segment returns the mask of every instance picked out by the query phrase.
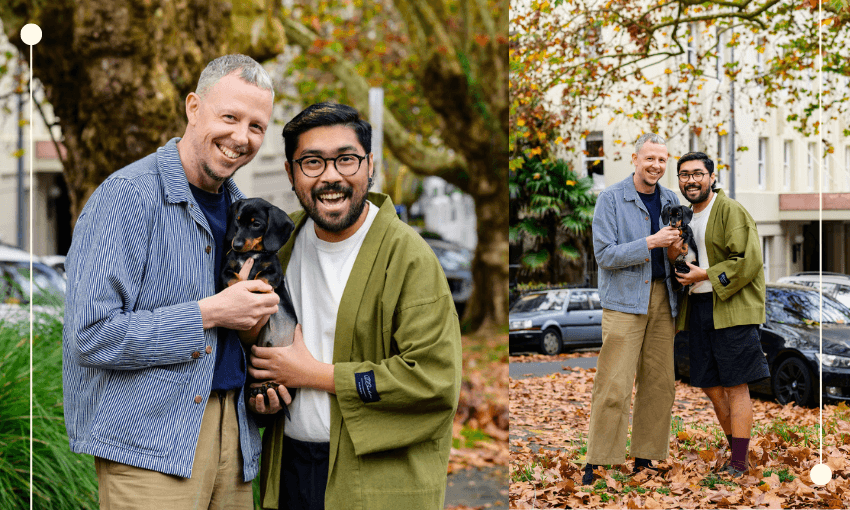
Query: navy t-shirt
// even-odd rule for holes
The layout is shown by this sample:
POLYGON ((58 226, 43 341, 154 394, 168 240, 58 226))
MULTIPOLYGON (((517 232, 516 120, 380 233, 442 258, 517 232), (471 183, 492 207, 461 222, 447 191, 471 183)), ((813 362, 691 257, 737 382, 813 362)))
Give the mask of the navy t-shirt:
MULTIPOLYGON (((223 390, 240 389, 244 386, 246 378, 246 368, 244 354, 241 344, 236 332, 230 329, 219 327, 217 331, 217 344, 216 359, 211 390, 223 390)), ((215 262, 214 271, 217 293, 224 289, 220 278, 223 256, 225 250, 224 241, 228 219, 228 212, 231 202, 229 194, 225 191, 218 193, 210 193, 190 184, 191 191, 207 220, 212 232, 215 241, 214 258, 215 262)))
MULTIPOLYGON (((649 215, 652 235, 659 231, 661 208, 660 191, 657 185, 654 193, 646 194, 638 192, 641 199, 647 208, 649 215)), ((664 264, 665 255, 665 248, 656 248, 651 250, 652 274, 652 279, 662 279, 666 277, 665 262, 664 264)))

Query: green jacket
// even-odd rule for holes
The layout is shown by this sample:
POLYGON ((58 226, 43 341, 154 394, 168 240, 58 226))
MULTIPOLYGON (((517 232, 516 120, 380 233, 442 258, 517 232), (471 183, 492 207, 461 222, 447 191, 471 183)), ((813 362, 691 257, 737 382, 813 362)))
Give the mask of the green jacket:
MULTIPOLYGON (((713 317, 715 330, 738 325, 765 323, 765 281, 760 240, 755 222, 743 206, 726 196, 723 190, 716 190, 717 196, 708 219, 706 230, 706 253, 698 256, 708 256, 709 267, 707 271, 713 290, 713 317)), ((688 296, 685 294, 677 321, 677 330, 687 330, 689 313, 688 296)))
MULTIPOLYGON (((392 201, 385 195, 369 193, 369 200, 380 208, 358 254, 340 302, 334 343, 335 395, 331 395, 330 458, 325 507, 329 509, 357 509, 372 510, 410 508, 443 509, 453 420, 459 399, 461 372, 461 341, 458 317, 445 275, 433 251, 417 233, 397 218, 392 201), (374 371, 374 386, 380 400, 364 403, 356 388, 355 375, 374 371)), ((261 467, 262 508, 277 508, 284 420, 282 416, 264 431, 261 467)), ((303 210, 292 215, 297 230, 279 254, 283 267, 287 268, 296 236, 307 219, 303 210)))

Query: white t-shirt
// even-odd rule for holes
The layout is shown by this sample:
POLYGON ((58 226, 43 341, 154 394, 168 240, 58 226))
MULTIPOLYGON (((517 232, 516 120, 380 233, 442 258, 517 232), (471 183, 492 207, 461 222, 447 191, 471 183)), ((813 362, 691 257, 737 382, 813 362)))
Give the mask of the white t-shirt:
MULTIPOLYGON (((303 337, 307 348, 318 361, 332 364, 337 315, 341 298, 354 263, 364 239, 378 212, 378 207, 367 201, 368 207, 367 217, 364 223, 351 237, 339 242, 325 242, 317 237, 313 220, 308 218, 297 236, 285 277, 286 286, 291 296, 296 314, 302 326, 303 337)), ((285 425, 285 436, 301 441, 316 442, 328 442, 330 437, 330 395, 325 391, 309 388, 298 388, 289 408, 292 420, 285 425)))
MULTIPOLYGON (((707 207, 699 213, 694 213, 693 217, 689 225, 693 231, 697 247, 699 260, 698 259, 699 267, 705 270, 709 269, 709 265, 706 248, 705 239, 707 224, 717 194, 714 193, 707 207)), ((704 280, 693 285, 690 290, 690 294, 712 292, 713 289, 710 280, 704 280)))

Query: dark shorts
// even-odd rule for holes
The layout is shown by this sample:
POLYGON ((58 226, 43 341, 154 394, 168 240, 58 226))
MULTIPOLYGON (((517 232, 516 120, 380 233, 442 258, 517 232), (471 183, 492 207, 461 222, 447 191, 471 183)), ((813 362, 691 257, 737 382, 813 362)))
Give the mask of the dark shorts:
POLYGON ((760 333, 757 325, 742 325, 714 330, 713 316, 712 293, 690 294, 689 341, 690 369, 690 382, 693 387, 706 388, 721 386, 730 387, 755 382, 770 376, 768 365, 760 344, 760 333))
POLYGON ((319 510, 324 509, 324 499, 328 478, 329 456, 329 443, 302 442, 288 437, 284 437, 281 465, 281 482, 279 498, 279 510, 319 510))

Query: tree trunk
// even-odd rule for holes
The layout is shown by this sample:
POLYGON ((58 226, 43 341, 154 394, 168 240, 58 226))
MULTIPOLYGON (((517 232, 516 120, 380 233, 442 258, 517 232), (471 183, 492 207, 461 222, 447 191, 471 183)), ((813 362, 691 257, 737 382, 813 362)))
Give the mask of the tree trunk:
MULTIPOLYGON (((473 264, 473 275, 474 289, 464 313, 463 322, 470 330, 491 333, 504 329, 508 321, 508 262, 509 258, 508 223, 509 210, 508 203, 507 179, 492 181, 493 187, 488 193, 475 196, 475 208, 477 223, 477 244, 473 264)), ((478 171, 493 172, 485 168, 478 171)))
POLYGON ((0 16, 11 42, 26 56, 30 48, 20 40, 19 30, 27 21, 39 24, 44 38, 34 49, 33 75, 42 83, 62 131, 62 142, 68 150, 63 165, 70 201, 72 225, 97 186, 116 170, 153 152, 172 137, 181 136, 185 127, 184 98, 194 89, 202 69, 214 58, 230 52, 248 53, 259 59, 273 55, 282 48, 281 32, 269 23, 253 42, 240 35, 241 25, 272 17, 251 1, 147 0, 54 0, 37 4, 24 0, 15 0, 0 7, 0 16))

